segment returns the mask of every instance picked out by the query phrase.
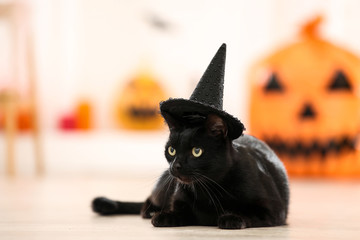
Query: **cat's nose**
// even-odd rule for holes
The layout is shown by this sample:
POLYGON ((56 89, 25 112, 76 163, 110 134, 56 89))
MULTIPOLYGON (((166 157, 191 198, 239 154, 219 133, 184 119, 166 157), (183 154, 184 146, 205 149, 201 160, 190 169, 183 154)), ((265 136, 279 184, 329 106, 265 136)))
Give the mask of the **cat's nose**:
POLYGON ((178 162, 173 162, 175 163, 171 164, 170 171, 171 174, 175 176, 178 176, 180 171, 181 171, 182 165, 178 162))
POLYGON ((180 163, 178 162, 177 162, 173 164, 173 168, 177 171, 179 171, 182 167, 180 163))

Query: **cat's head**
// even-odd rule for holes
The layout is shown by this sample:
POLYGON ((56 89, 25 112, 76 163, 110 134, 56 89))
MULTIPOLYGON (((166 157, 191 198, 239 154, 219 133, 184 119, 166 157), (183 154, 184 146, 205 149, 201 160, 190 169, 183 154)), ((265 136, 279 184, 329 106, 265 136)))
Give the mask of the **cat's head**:
POLYGON ((167 113, 162 113, 169 127, 170 131, 169 139, 165 147, 165 155, 169 165, 170 174, 181 182, 186 184, 190 184, 204 178, 208 178, 215 180, 222 175, 228 166, 228 148, 230 141, 228 137, 228 130, 225 121, 220 117, 214 114, 210 114, 205 116, 194 114, 181 119, 177 119, 167 113))

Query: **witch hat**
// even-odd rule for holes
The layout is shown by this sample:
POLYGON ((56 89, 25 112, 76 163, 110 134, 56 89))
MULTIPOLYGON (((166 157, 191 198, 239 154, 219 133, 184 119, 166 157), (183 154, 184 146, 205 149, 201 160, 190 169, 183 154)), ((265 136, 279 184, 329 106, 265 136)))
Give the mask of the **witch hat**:
POLYGON ((228 135, 230 139, 236 139, 242 134, 244 127, 242 123, 235 117, 227 113, 223 109, 223 101, 224 79, 226 52, 226 44, 222 44, 210 63, 205 72, 201 78, 192 94, 188 100, 180 98, 173 99, 171 98, 160 103, 160 111, 163 116, 167 113, 176 118, 186 120, 187 116, 196 115, 206 116, 212 113, 217 115, 223 119, 227 125, 228 129, 228 135))

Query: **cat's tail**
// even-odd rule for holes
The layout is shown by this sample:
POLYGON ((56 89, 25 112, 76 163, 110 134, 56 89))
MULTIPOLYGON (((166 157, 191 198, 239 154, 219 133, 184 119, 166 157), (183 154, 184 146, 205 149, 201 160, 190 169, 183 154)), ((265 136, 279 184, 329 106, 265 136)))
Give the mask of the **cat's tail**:
POLYGON ((140 214, 142 207, 145 204, 142 202, 123 202, 111 200, 107 198, 103 197, 97 197, 92 201, 92 205, 91 206, 93 211, 102 215, 124 214, 140 214))

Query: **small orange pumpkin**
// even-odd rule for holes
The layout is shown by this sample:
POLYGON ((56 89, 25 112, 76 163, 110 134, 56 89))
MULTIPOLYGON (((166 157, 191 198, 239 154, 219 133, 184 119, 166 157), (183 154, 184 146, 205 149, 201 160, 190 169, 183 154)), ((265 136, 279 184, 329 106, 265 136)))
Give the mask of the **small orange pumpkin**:
POLYGON ((93 112, 92 105, 89 101, 83 100, 77 104, 75 111, 76 123, 77 130, 78 129, 85 130, 89 130, 93 128, 93 112))
POLYGON ((255 64, 250 73, 251 96, 250 101, 250 133, 266 141, 278 154, 284 163, 290 175, 295 176, 360 176, 360 160, 358 138, 359 134, 360 112, 360 59, 350 52, 319 37, 316 30, 322 18, 318 17, 305 25, 302 30, 300 41, 285 47, 255 64))
POLYGON ((164 91, 158 82, 148 73, 141 73, 134 79, 127 84, 116 101, 116 118, 118 125, 126 129, 141 130, 151 130, 163 128, 164 123, 159 111, 159 102, 167 98, 164 91))

